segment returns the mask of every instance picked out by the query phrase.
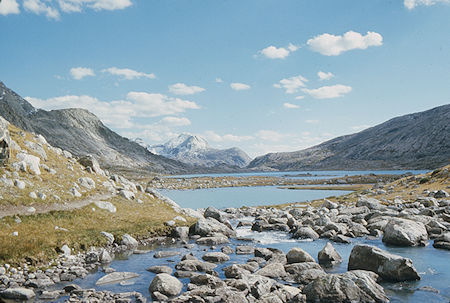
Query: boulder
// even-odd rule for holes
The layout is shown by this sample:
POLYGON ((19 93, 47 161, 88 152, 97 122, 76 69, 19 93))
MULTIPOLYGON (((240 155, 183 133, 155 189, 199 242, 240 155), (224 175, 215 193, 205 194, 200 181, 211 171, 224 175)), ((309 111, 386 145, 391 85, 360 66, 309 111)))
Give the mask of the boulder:
POLYGON ((389 302, 388 298, 384 292, 383 288, 375 282, 376 280, 369 273, 365 274, 353 274, 350 272, 343 274, 330 274, 321 276, 314 280, 305 287, 302 292, 307 298, 307 302, 335 303, 360 302, 389 302))
POLYGON ((434 240, 433 247, 437 248, 450 250, 450 232, 447 232, 439 236, 434 240))
POLYGON ((212 237, 203 237, 196 240, 196 244, 201 245, 206 245, 211 246, 216 245, 229 243, 230 242, 228 238, 224 236, 216 236, 212 237))
POLYGON ((411 259, 402 257, 398 255, 392 254, 379 248, 369 245, 361 244, 355 246, 352 250, 349 259, 348 270, 368 270, 377 273, 382 278, 388 281, 394 281, 398 282, 403 281, 419 280, 420 277, 413 265, 411 259))
POLYGON ((24 301, 26 300, 30 300, 35 297, 35 294, 33 290, 25 288, 18 287, 16 288, 8 288, 5 290, 0 292, 0 298, 7 299, 24 301))
POLYGON ((175 227, 172 231, 171 236, 178 239, 185 240, 189 238, 189 228, 185 226, 181 227, 175 227))
POLYGON ((425 226, 423 223, 405 219, 398 218, 394 218, 389 221, 386 225, 384 229, 384 233, 382 241, 388 244, 398 246, 423 246, 427 244, 428 234, 425 226))
POLYGON ((103 174, 103 170, 101 169, 99 164, 97 160, 91 155, 87 155, 87 156, 82 157, 79 159, 78 160, 79 163, 86 168, 91 168, 93 172, 100 174, 103 174))
POLYGON ((357 207, 361 207, 365 206, 373 210, 379 210, 384 208, 384 204, 383 206, 380 201, 374 198, 366 197, 367 196, 363 196, 359 198, 356 204, 357 207))
POLYGON ((259 275, 271 278, 281 278, 285 276, 286 276, 286 272, 282 263, 272 263, 268 264, 254 273, 257 275, 259 275))
POLYGON ((169 297, 179 295, 183 287, 183 284, 176 278, 168 274, 164 273, 161 273, 156 275, 154 279, 152 281, 149 287, 149 290, 153 297, 153 293, 158 292, 169 297))
POLYGON ((338 204, 326 199, 325 199, 322 205, 320 206, 328 209, 336 209, 338 208, 338 204))
POLYGON ((172 269, 170 267, 166 266, 152 266, 148 268, 145 270, 158 274, 163 273, 170 274, 172 273, 172 269))
POLYGON ((128 234, 124 234, 122 237, 122 239, 121 244, 126 246, 131 249, 136 249, 138 246, 138 241, 128 234))
POLYGON ((94 203, 98 208, 106 210, 112 213, 116 213, 117 209, 116 208, 112 203, 109 202, 99 201, 94 202, 94 203))
POLYGON ((120 190, 119 195, 124 198, 128 200, 132 200, 136 199, 135 195, 132 191, 126 190, 120 190))
POLYGON ((222 234, 228 237, 236 237, 236 232, 224 224, 220 222, 213 218, 206 218, 204 219, 200 219, 194 224, 190 228, 190 234, 195 235, 199 235, 203 237, 212 236, 218 234, 222 234))
POLYGON ((253 254, 255 249, 253 246, 245 245, 240 245, 236 247, 236 254, 239 255, 253 254))
POLYGON ((114 272, 106 275, 99 279, 96 283, 96 285, 102 285, 106 284, 117 283, 121 281, 130 279, 135 278, 139 276, 139 274, 131 272, 114 272))
POLYGON ((78 179, 78 183, 81 184, 79 185, 89 190, 94 189, 95 189, 95 183, 91 178, 87 177, 82 177, 78 179))
POLYGON ((0 116, 0 165, 2 165, 8 161, 10 157, 10 149, 11 141, 9 132, 8 128, 9 122, 4 119, 4 118, 0 116))
POLYGON ((203 262, 199 260, 184 260, 180 262, 174 267, 178 270, 183 271, 196 272, 194 271, 203 272, 208 272, 213 270, 217 265, 209 262, 203 262))
POLYGON ((319 238, 319 234, 312 229, 311 227, 307 226, 299 228, 294 234, 293 237, 295 239, 310 239, 315 240, 319 238))
POLYGON ((318 254, 318 258, 319 264, 320 264, 326 267, 329 267, 342 262, 342 258, 340 255, 332 245, 330 242, 327 242, 325 246, 318 254))
POLYGON ((225 214, 216 208, 212 206, 210 206, 205 210, 204 215, 205 218, 213 218, 222 223, 225 223, 227 220, 225 214))
POLYGON ((212 253, 207 253, 204 255, 203 255, 202 259, 208 262, 219 263, 221 263, 230 260, 230 257, 227 255, 221 252, 210 252, 212 253))
POLYGON ((169 258, 175 256, 180 255, 180 252, 178 251, 159 251, 155 253, 153 257, 156 258, 169 258))
POLYGON ((295 247, 291 249, 286 256, 288 264, 306 262, 315 262, 314 258, 309 254, 307 252, 300 248, 295 247))
POLYGON ((21 153, 17 154, 16 159, 19 161, 24 162, 25 166, 29 172, 36 175, 40 175, 41 174, 40 167, 40 158, 23 152, 19 152, 21 153))

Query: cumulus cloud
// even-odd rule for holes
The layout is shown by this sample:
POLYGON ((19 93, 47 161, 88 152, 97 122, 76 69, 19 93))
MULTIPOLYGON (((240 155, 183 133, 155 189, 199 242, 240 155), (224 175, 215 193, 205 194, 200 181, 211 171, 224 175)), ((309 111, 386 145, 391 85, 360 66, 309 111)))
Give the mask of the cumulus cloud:
POLYGON ((304 77, 300 75, 299 75, 297 76, 296 76, 280 80, 279 83, 274 84, 273 86, 277 88, 283 88, 287 94, 292 94, 296 92, 297 92, 299 87, 304 87, 306 86, 305 82, 309 81, 304 77))
POLYGON ((1 1, 0 2, 0 15, 16 14, 20 13, 19 5, 16 0, 3 0, 1 1))
POLYGON ((450 0, 404 0, 404 6, 410 10, 414 9, 416 7, 421 5, 428 6, 434 5, 440 3, 450 4, 450 0))
POLYGON ((301 95, 294 98, 297 100, 301 100, 305 98, 305 96, 301 95))
POLYGON ((243 83, 231 83, 230 86, 233 90, 239 91, 243 90, 247 90, 251 88, 251 86, 243 83))
POLYGON ((217 83, 223 83, 223 80, 220 78, 216 78, 215 81, 217 83))
POLYGON ((25 0, 23 3, 23 7, 24 7, 26 11, 34 13, 39 15, 42 14, 46 15, 47 19, 52 19, 59 20, 60 16, 60 14, 58 10, 53 7, 48 5, 40 0, 25 0))
POLYGON ((145 78, 154 79, 157 77, 152 73, 145 73, 126 68, 121 69, 116 67, 109 67, 111 68, 103 69, 102 72, 105 73, 109 73, 109 74, 123 77, 124 79, 131 80, 140 78, 144 77, 145 78))
POLYGON ((164 125, 173 126, 186 126, 191 125, 191 121, 187 118, 183 117, 176 117, 170 116, 163 118, 160 122, 160 124, 164 125))
MULTIPOLYGON (((73 95, 63 96, 46 99, 27 97, 26 98, 33 106, 48 110, 66 108, 84 108, 94 113, 106 124, 112 127, 121 128, 130 128, 134 126, 132 122, 133 118, 149 118, 161 116, 167 116, 179 114, 191 109, 197 109, 201 108, 194 102, 177 98, 172 98, 162 94, 154 94, 143 92, 129 92, 125 100, 107 101, 103 101, 91 96, 83 95, 79 96, 73 95)), ((188 120, 184 118, 171 117, 167 117, 161 120, 161 123, 165 125, 188 125, 188 120)))
POLYGON ((265 48, 258 52, 267 58, 274 59, 284 59, 288 56, 293 52, 298 51, 299 47, 290 43, 287 48, 281 47, 278 48, 272 45, 265 48))
POLYGON ((71 68, 70 71, 71 76, 76 80, 80 80, 85 77, 90 76, 95 76, 95 75, 94 71, 90 68, 81 67, 77 67, 75 68, 71 68))
POLYGON ((325 72, 319 71, 317 74, 319 78, 321 81, 324 80, 329 80, 335 76, 333 73, 329 72, 325 72))
POLYGON ((352 91, 352 87, 338 84, 339 85, 325 86, 315 89, 305 89, 307 88, 302 89, 302 91, 317 99, 328 99, 341 97, 346 94, 352 91))
POLYGON ((301 107, 295 104, 289 103, 284 103, 283 106, 284 108, 293 109, 299 108, 301 107))
POLYGON ((182 83, 177 83, 169 86, 169 91, 174 94, 179 95, 190 95, 205 91, 205 89, 201 87, 197 86, 187 86, 186 84, 182 83))
POLYGON ((221 135, 216 133, 216 132, 209 130, 210 131, 205 131, 201 136, 208 140, 209 141, 222 143, 233 142, 240 142, 250 140, 254 138, 252 136, 228 134, 221 135))
POLYGON ((348 31, 342 36, 329 34, 327 33, 320 35, 308 40, 307 43, 311 50, 315 51, 327 56, 335 56, 339 55, 344 52, 355 49, 366 49, 371 46, 381 46, 383 40, 382 36, 378 33, 374 32, 369 32, 364 36, 359 33, 352 31, 348 31))

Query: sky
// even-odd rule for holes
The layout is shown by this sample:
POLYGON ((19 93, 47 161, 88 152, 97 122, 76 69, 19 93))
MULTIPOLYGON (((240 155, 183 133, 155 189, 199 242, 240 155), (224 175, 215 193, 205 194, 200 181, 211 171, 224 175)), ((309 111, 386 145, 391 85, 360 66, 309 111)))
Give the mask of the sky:
POLYGON ((397 116, 422 111, 450 103, 450 0, 189 0, 1 0, 0 5, 0 80, 35 106, 46 110, 75 107, 85 108, 97 115, 108 127, 128 138, 140 138, 148 144, 161 144, 183 132, 198 135, 217 148, 240 147, 252 157, 270 152, 293 151, 309 147, 338 136, 354 133, 397 116))

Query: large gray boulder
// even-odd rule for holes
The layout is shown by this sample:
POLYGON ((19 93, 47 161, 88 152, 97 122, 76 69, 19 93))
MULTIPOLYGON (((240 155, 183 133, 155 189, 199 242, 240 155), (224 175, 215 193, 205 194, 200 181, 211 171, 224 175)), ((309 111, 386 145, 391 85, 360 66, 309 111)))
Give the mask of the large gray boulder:
POLYGON ((294 234, 293 237, 295 239, 310 239, 315 240, 319 238, 320 237, 318 233, 314 231, 311 227, 307 226, 299 228, 294 234))
POLYGON ((228 237, 236 237, 236 232, 224 224, 220 222, 213 218, 206 218, 204 219, 200 219, 194 224, 190 228, 190 234, 199 235, 203 237, 212 236, 219 234, 222 234, 228 237))
POLYGON ((99 279, 96 283, 96 285, 102 285, 114 283, 117 283, 121 281, 130 279, 135 278, 139 276, 139 274, 131 272, 115 272, 108 274, 99 279))
POLYGON ((437 248, 450 250, 450 232, 447 232, 439 236, 434 240, 433 247, 437 248))
POLYGON ((297 247, 295 247, 291 249, 286 256, 288 264, 306 262, 315 262, 314 258, 312 256, 302 249, 297 247))
POLYGON ((320 264, 326 267, 330 267, 334 265, 342 262, 342 258, 340 255, 332 245, 330 242, 327 242, 325 246, 318 254, 318 258, 319 264, 320 264))
POLYGON ((374 198, 366 197, 367 196, 363 196, 359 198, 356 204, 357 207, 360 207, 365 206, 373 210, 379 210, 385 208, 381 203, 380 201, 374 198))
POLYGON ((99 174, 103 174, 103 170, 101 169, 99 164, 97 160, 91 155, 86 155, 86 156, 79 158, 78 161, 80 164, 86 168, 88 168, 92 169, 92 171, 99 174))
POLYGON ((336 303, 365 302, 389 302, 389 300, 381 286, 376 283, 376 274, 362 271, 358 271, 354 272, 349 272, 342 274, 334 274, 324 275, 314 280, 305 287, 302 292, 307 296, 307 302, 336 303))
POLYGON ((379 248, 369 245, 361 244, 354 247, 350 255, 348 266, 348 270, 368 270, 377 273, 382 278, 389 281, 403 281, 418 280, 421 278, 413 265, 411 259, 392 254, 379 248))
POLYGON ((0 292, 0 298, 6 299, 23 301, 30 300, 35 297, 35 295, 34 291, 30 289, 17 287, 18 288, 9 288, 5 290, 0 292))
POLYGON ((393 218, 386 225, 384 229, 383 242, 391 245, 400 246, 423 246, 427 244, 428 234, 425 226, 423 223, 410 220, 409 219, 393 218))
POLYGON ((11 141, 9 132, 8 128, 9 122, 4 119, 4 118, 0 116, 0 165, 2 165, 8 161, 10 157, 10 149, 11 141))
POLYGON ((183 284, 176 278, 170 275, 165 273, 160 273, 162 274, 157 274, 153 280, 152 281, 149 287, 149 290, 153 297, 154 292, 158 292, 169 297, 175 296, 179 294, 183 288, 183 284))

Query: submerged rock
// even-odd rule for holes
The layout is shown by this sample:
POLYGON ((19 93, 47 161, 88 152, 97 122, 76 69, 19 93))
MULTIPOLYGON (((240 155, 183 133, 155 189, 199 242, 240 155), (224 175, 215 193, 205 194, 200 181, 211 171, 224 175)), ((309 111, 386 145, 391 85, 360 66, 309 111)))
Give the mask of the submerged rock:
POLYGON ((130 279, 135 278, 139 276, 139 274, 131 272, 115 272, 108 274, 99 279, 96 283, 96 285, 102 285, 106 284, 117 283, 121 281, 130 279))
POLYGON ((354 247, 350 255, 348 267, 349 270, 368 270, 376 273, 385 280, 392 281, 402 281, 419 280, 420 277, 413 265, 411 259, 392 254, 381 249, 370 245, 361 244, 354 247))

